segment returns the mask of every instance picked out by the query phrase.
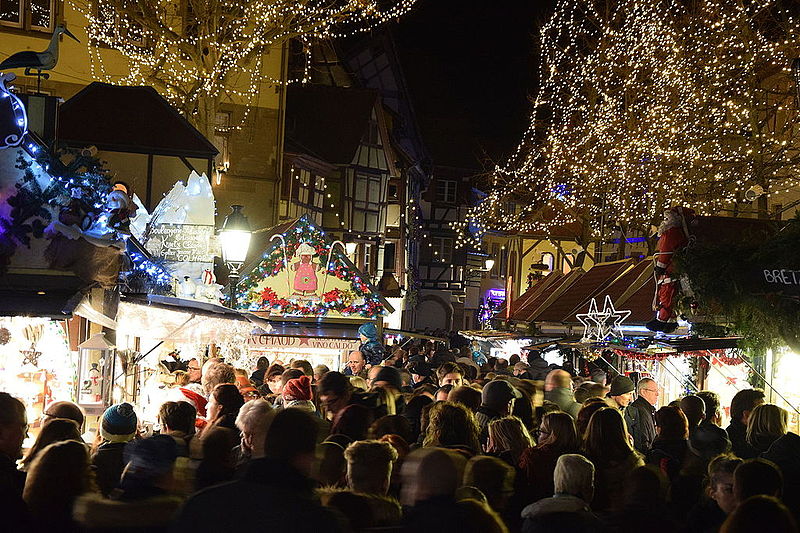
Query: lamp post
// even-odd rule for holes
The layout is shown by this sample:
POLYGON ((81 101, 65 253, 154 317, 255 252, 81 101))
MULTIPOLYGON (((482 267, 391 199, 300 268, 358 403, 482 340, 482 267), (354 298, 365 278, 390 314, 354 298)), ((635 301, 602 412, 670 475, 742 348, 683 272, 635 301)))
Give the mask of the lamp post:
POLYGON ((240 277, 239 270, 245 262, 249 248, 252 232, 247 217, 242 213, 243 205, 232 205, 230 214, 225 217, 220 234, 220 241, 224 261, 229 269, 229 305, 234 310, 236 306, 236 299, 235 292, 237 283, 240 277))

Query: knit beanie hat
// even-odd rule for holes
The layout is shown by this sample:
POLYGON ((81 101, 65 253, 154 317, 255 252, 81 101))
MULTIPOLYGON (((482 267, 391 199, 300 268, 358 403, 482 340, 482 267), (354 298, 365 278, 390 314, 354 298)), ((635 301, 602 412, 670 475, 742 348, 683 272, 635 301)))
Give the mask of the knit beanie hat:
POLYGON ((138 421, 137 416, 132 405, 127 402, 113 405, 104 412, 100 426, 100 433, 103 439, 110 442, 126 442, 131 440, 135 435, 137 429, 138 421))
POLYGON ((383 366, 374 378, 373 383, 383 381, 388 383, 392 387, 398 390, 402 388, 402 379, 400 373, 396 368, 383 366))
POLYGON ((311 400, 312 396, 311 384, 311 380, 309 376, 304 375, 297 378, 291 379, 287 382, 282 392, 283 398, 286 401, 299 400, 311 400))
POLYGON ((432 370, 429 364, 421 360, 417 360, 408 365, 408 371, 412 374, 420 376, 425 377, 431 376, 432 370))
POLYGON ((127 467, 123 479, 123 489, 126 481, 142 481, 156 479, 170 471, 175 463, 178 453, 177 445, 175 439, 167 435, 156 435, 151 437, 132 441, 125 445, 123 456, 127 467))
POLYGON ((369 322, 361 325, 358 330, 358 333, 371 340, 376 340, 378 336, 377 329, 374 323, 369 322))
POLYGON ((635 388, 632 380, 626 376, 620 376, 613 378, 611 385, 610 396, 620 396, 624 394, 632 392, 635 388))

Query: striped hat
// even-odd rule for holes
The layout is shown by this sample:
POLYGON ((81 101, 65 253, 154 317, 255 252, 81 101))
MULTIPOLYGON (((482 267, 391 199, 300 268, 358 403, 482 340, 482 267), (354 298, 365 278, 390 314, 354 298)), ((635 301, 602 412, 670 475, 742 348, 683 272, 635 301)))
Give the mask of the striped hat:
POLYGON ((106 410, 103 415, 100 427, 100 433, 103 439, 110 442, 126 442, 132 440, 136 433, 138 422, 137 416, 132 405, 128 403, 114 404, 106 410))

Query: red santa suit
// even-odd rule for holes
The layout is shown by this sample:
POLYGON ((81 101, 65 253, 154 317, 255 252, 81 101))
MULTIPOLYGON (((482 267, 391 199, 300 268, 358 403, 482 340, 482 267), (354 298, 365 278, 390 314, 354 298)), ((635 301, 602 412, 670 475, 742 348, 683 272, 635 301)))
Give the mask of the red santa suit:
POLYGON ((673 257, 675 252, 684 247, 689 242, 688 224, 695 216, 694 210, 680 207, 674 207, 665 213, 665 222, 659 230, 659 238, 656 252, 654 256, 654 269, 656 280, 656 292, 653 304, 653 308, 656 313, 655 318, 646 325, 652 331, 671 332, 677 329, 677 315, 674 309, 679 290, 678 279, 674 275, 673 257))

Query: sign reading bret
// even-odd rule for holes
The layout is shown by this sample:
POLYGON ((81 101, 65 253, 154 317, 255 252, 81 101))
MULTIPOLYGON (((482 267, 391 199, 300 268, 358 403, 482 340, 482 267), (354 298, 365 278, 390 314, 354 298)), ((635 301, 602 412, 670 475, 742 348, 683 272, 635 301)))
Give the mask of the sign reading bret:
POLYGON ((800 294, 800 270, 790 269, 762 269, 762 285, 766 287, 768 291, 780 291, 785 293, 800 294))
POLYGON ((153 256, 161 258, 167 261, 182 262, 212 263, 215 255, 214 238, 214 227, 206 225, 178 224, 160 224, 151 228, 146 244, 146 248, 153 256))

